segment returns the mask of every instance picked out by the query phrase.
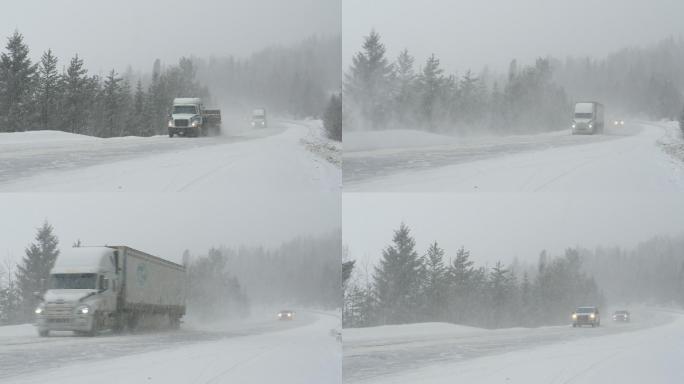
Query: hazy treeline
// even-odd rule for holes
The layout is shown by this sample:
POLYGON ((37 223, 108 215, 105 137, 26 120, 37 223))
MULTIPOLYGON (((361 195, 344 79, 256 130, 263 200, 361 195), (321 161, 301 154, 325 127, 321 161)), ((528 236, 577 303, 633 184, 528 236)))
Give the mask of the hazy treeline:
POLYGON ((344 91, 345 97, 345 129, 353 130, 399 128, 417 129, 454 134, 465 134, 477 132, 512 133, 546 131, 569 128, 573 101, 594 100, 604 103, 609 117, 642 116, 652 119, 666 119, 677 120, 684 111, 684 65, 684 40, 670 38, 650 47, 624 49, 608 55, 605 59, 569 58, 563 61, 550 57, 537 59, 534 65, 521 67, 515 59, 510 62, 507 74, 496 74, 485 68, 476 74, 470 70, 462 74, 449 74, 444 71, 437 56, 433 55, 418 63, 406 49, 395 58, 388 58, 379 34, 373 30, 365 39, 361 50, 353 57, 351 66, 345 74, 344 91))
MULTIPOLYGON (((464 248, 457 249, 454 254, 449 254, 434 241, 422 256, 415 248, 415 242, 408 227, 403 224, 394 233, 392 244, 384 248, 379 264, 365 274, 357 269, 354 277, 347 281, 344 294, 343 325, 347 327, 358 327, 431 321, 441 321, 490 328, 521 326, 533 326, 568 323, 571 312, 579 305, 602 305, 603 297, 594 279, 583 271, 582 260, 577 250, 569 249, 561 257, 549 257, 542 251, 534 275, 520 269, 509 267, 498 261, 494 266, 478 266, 471 260, 469 251, 464 248)), ((346 270, 350 269, 350 263, 345 263, 346 270)))
POLYGON ((153 63, 151 71, 137 76, 130 68, 123 75, 112 70, 105 76, 89 74, 85 63, 77 55, 63 64, 51 50, 44 52, 39 62, 33 63, 29 56, 29 46, 18 31, 9 39, 0 59, 0 132, 9 132, 48 129, 102 137, 135 135, 146 136, 165 133, 168 114, 174 97, 203 97, 207 105, 214 104, 237 111, 245 116, 257 107, 266 107, 270 112, 295 117, 322 117, 333 95, 340 92, 340 38, 310 38, 297 45, 264 49, 243 60, 232 57, 204 59, 182 57, 177 65, 165 66, 158 60, 153 63), (205 85, 211 83, 211 90, 205 85))
POLYGON ((151 76, 144 87, 142 79, 133 80, 131 73, 124 77, 112 69, 106 76, 90 75, 82 59, 76 55, 63 65, 51 50, 44 52, 39 63, 33 63, 29 57, 29 48, 19 31, 10 37, 0 60, 0 132, 8 132, 47 129, 104 137, 135 135, 148 136, 165 132, 167 117, 173 98, 187 95, 208 97, 208 90, 195 80, 196 70, 195 65, 190 59, 181 58, 177 66, 163 68, 159 60, 155 61, 151 76))
POLYGON ((642 116, 653 119, 664 119, 677 120, 684 105, 684 40, 670 37, 655 44, 643 47, 633 47, 622 49, 612 53, 606 53, 606 57, 601 59, 586 58, 568 58, 564 61, 553 60, 554 77, 574 99, 588 99, 600 101, 606 105, 606 114, 623 114, 630 116, 642 116))
POLYGON ((684 236, 677 237, 657 237, 638 244, 634 249, 626 250, 618 248, 598 248, 592 251, 582 249, 581 253, 585 270, 590 271, 596 278, 601 288, 605 293, 606 299, 615 304, 646 303, 661 305, 684 304, 684 236))
POLYGON ((295 305, 334 308, 339 307, 341 280, 339 262, 341 255, 341 238, 339 231, 318 237, 302 237, 291 240, 274 249, 270 250, 260 247, 220 248, 211 250, 208 255, 196 259, 189 257, 191 284, 200 286, 201 290, 189 289, 207 297, 208 301, 215 300, 217 304, 223 300, 232 300, 235 304, 243 300, 238 296, 228 298, 239 291, 241 296, 247 296, 252 303, 279 305, 295 305), (204 259, 213 260, 209 264, 215 266, 199 270, 192 267, 204 259), (206 282, 207 277, 214 282, 206 282), (214 280, 214 276, 221 277, 214 280))
POLYGON ((211 84, 211 92, 221 101, 222 107, 250 111, 254 108, 264 107, 272 113, 291 116, 296 118, 309 117, 321 117, 331 96, 341 89, 341 36, 333 37, 313 37, 292 46, 277 46, 261 50, 245 59, 233 57, 214 57, 207 60, 196 58, 198 79, 205 84, 211 84))
POLYGON ((415 58, 405 49, 395 60, 386 57, 385 48, 377 32, 373 31, 365 39, 362 50, 353 57, 351 65, 345 75, 344 91, 345 99, 345 129, 372 129, 401 128, 418 129, 456 134, 465 134, 480 131, 507 132, 526 132, 567 128, 570 112, 570 103, 563 89, 554 83, 552 69, 548 59, 540 59, 532 66, 519 66, 515 60, 511 62, 508 76, 500 82, 485 71, 478 75, 469 70, 461 75, 445 73, 437 57, 433 54, 421 64, 416 65, 415 58))

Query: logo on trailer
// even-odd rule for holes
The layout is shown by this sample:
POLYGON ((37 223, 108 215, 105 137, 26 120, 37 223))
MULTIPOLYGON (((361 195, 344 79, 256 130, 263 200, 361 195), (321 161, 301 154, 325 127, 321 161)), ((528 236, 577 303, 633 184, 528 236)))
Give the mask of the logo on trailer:
POLYGON ((147 279, 148 274, 146 265, 142 263, 140 264, 139 264, 136 270, 136 273, 137 281, 140 286, 144 285, 147 279))

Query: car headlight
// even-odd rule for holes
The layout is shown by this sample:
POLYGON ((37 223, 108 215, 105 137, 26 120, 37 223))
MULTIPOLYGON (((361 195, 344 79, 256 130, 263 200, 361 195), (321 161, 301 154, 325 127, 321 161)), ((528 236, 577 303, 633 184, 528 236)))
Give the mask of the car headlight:
POLYGON ((86 315, 90 313, 90 309, 89 306, 85 305, 83 306, 81 306, 76 309, 76 313, 79 314, 86 315))
POLYGON ((284 315, 282 313, 277 313, 279 314, 276 316, 281 317, 284 315))
POLYGON ((293 314, 289 313, 288 312, 287 317, 292 317, 292 315, 293 314))
POLYGON ((590 123, 588 126, 590 128, 594 127, 592 126, 594 125, 590 123))

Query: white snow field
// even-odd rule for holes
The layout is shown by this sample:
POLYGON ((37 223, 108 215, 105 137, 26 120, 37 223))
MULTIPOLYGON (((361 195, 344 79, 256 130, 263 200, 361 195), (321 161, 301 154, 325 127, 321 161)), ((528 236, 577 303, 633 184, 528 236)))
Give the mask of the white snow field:
POLYGON ((351 134, 351 149, 345 141, 343 176, 345 192, 538 192, 627 191, 649 195, 662 190, 684 191, 684 165, 676 153, 684 153, 675 143, 682 140, 675 123, 628 122, 623 128, 608 128, 604 135, 573 136, 567 131, 535 135, 478 138, 458 140, 452 137, 445 137, 442 145, 435 145, 438 135, 387 131, 351 134))
POLYGON ((132 137, 103 139, 52 131, 44 131, 0 134, 0 192, 167 192, 228 191, 239 187, 254 190, 276 190, 301 191, 309 193, 339 191, 341 187, 340 149, 322 137, 320 121, 277 121, 268 129, 243 131, 223 136, 202 138, 132 137))
POLYGON ((562 383, 684 383, 684 371, 680 368, 684 355, 684 313, 661 310, 647 311, 633 311, 634 319, 632 323, 613 323, 606 317, 599 328, 573 328, 569 326, 488 330, 444 324, 420 324, 344 330, 344 357, 343 374, 345 383, 412 383, 436 384, 457 383, 504 383, 539 384, 562 383))
POLYGON ((341 344, 332 330, 339 329, 340 319, 338 313, 297 311, 298 318, 292 321, 279 321, 272 317, 260 322, 243 323, 220 326, 215 323, 213 331, 185 326, 178 332, 154 332, 131 335, 103 335, 91 338, 73 336, 69 333, 40 339, 31 325, 0 327, 0 382, 21 384, 38 383, 64 384, 93 383, 152 383, 175 384, 262 383, 339 383, 341 379, 341 344))

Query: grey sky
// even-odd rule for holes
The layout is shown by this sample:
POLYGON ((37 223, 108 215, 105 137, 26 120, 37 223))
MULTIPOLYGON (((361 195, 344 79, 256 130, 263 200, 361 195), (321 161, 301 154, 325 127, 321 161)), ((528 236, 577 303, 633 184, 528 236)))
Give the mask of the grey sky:
POLYGON ((436 241, 452 256, 461 245, 471 250, 473 258, 480 263, 509 262, 515 257, 534 262, 541 250, 545 249, 556 256, 569 247, 580 246, 592 249, 597 246, 612 246, 631 247, 654 236, 684 234, 684 204, 679 203, 681 196, 665 193, 657 200, 641 199, 642 203, 635 207, 632 203, 641 200, 628 194, 592 195, 548 194, 420 194, 344 193, 342 205, 343 213, 342 220, 343 242, 348 247, 352 258, 373 264, 380 258, 382 249, 391 243, 393 232, 403 221, 410 227, 417 242, 417 249, 422 255, 431 241, 436 241))
POLYGON ((33 239, 37 228, 46 219, 53 225, 63 247, 70 247, 77 238, 87 245, 118 244, 128 245, 178 262, 184 249, 190 249, 194 254, 205 253, 211 246, 263 246, 270 249, 297 236, 312 236, 339 230, 340 220, 339 193, 314 193, 307 195, 268 191, 258 193, 250 192, 235 192, 224 195, 166 194, 0 194, 0 261, 9 255, 18 262, 24 254, 24 249, 33 239))
POLYGON ((87 67, 94 73, 107 72, 113 68, 121 72, 130 64, 137 70, 151 70, 154 58, 158 58, 167 63, 175 63, 179 57, 193 55, 207 57, 212 54, 219 56, 232 54, 242 57, 267 46, 292 43, 313 35, 338 35, 340 30, 340 0, 196 0, 192 1, 172 0, 119 0, 115 2, 84 0, 23 0, 3 3, 0 15, 0 37, 3 49, 7 38, 17 28, 24 36, 36 60, 45 49, 52 48, 63 64, 77 52, 84 59, 87 67))
POLYGON ((523 63, 531 63, 536 57, 550 55, 557 57, 588 55, 599 57, 622 47, 648 44, 669 36, 684 36, 684 24, 681 20, 684 13, 684 2, 680 0, 492 0, 485 1, 443 0, 418 1, 414 0, 343 0, 343 47, 344 69, 348 68, 351 57, 361 47, 362 39, 373 27, 380 33, 391 57, 395 58, 399 51, 408 48, 420 65, 433 52, 440 58, 445 68, 462 73, 469 68, 477 72, 486 65, 497 71, 505 71, 511 59, 516 58, 523 63))

